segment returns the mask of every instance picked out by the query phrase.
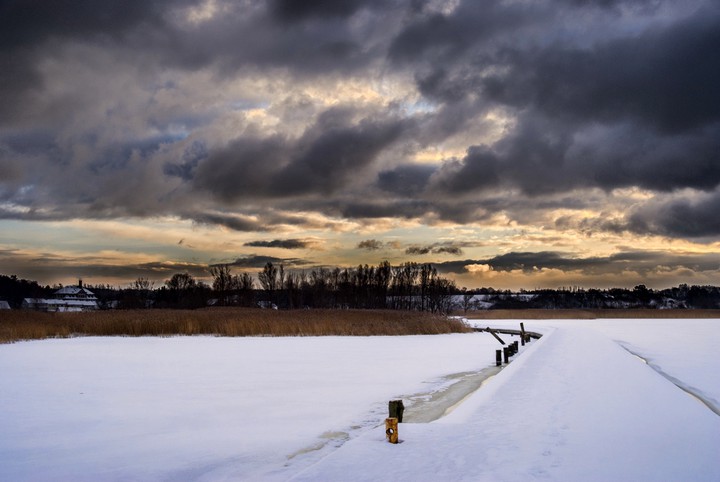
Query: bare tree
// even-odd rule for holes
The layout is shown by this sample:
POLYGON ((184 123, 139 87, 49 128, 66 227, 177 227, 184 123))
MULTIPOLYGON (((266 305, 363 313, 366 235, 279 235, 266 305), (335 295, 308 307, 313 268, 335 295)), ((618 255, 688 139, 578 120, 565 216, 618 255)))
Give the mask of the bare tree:
POLYGON ((229 265, 225 264, 212 266, 210 269, 210 273, 213 278, 212 288, 218 293, 221 305, 226 305, 228 302, 228 291, 232 290, 233 278, 229 265))
POLYGON ((188 273, 175 273, 170 279, 166 281, 166 285, 170 290, 175 291, 184 291, 192 288, 196 286, 196 282, 194 278, 188 273))

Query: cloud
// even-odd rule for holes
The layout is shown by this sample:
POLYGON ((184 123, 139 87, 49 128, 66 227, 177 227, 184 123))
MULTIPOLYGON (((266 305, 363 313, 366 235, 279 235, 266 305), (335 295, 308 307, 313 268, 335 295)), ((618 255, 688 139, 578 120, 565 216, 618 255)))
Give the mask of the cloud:
POLYGON ((267 247, 271 248, 294 249, 305 249, 309 247, 311 243, 307 241, 299 239, 287 239, 283 240, 259 241, 253 241, 245 243, 244 246, 253 247, 267 247))
POLYGON ((244 257, 238 258, 234 261, 230 263, 226 263, 233 267, 242 268, 263 268, 267 263, 271 263, 275 265, 283 265, 286 267, 301 267, 310 264, 310 261, 297 258, 279 258, 270 256, 254 255, 249 255, 244 257))
POLYGON ((291 0, 275 0, 271 2, 271 10, 278 18, 289 22, 305 20, 312 18, 318 18, 347 17, 353 14, 362 8, 365 8, 386 3, 378 0, 372 1, 350 0, 338 0, 331 2, 314 0, 299 2, 291 0))
POLYGON ((468 272, 474 273, 491 272, 523 272, 529 274, 539 270, 553 270, 561 272, 573 272, 585 275, 604 275, 629 271, 639 274, 650 273, 660 268, 667 269, 687 269, 693 272, 718 271, 720 266, 714 254, 673 254, 654 251, 641 251, 625 251, 607 256, 585 257, 576 257, 559 252, 548 251, 538 252, 512 252, 490 258, 477 260, 471 259, 438 263, 434 264, 439 272, 461 274, 468 272))
POLYGON ((191 213, 186 216, 197 223, 220 225, 236 231, 248 232, 265 231, 270 229, 263 222, 253 217, 236 214, 226 213, 191 213))
MULTIPOLYGON (((566 230, 569 245, 577 233, 608 236, 629 245, 646 234, 710 245, 720 232, 714 213, 718 206, 720 134, 720 6, 711 0, 542 0, 534 2, 371 0, 241 2, 180 0, 2 2, 0 10, 0 219, 42 221, 176 218, 248 233, 274 233, 270 241, 258 235, 252 246, 297 249, 286 243, 365 229, 367 237, 400 236, 382 229, 417 229, 405 238, 419 241, 383 249, 409 250, 406 256, 470 256, 469 245, 435 243, 456 234, 447 228, 525 230, 566 230), (421 241, 430 228, 441 237, 421 241)), ((467 263, 491 266, 494 272, 533 273, 533 268, 584 273, 606 265, 621 270, 630 262, 602 257, 591 267, 591 259, 567 255, 511 256, 489 246, 487 258, 467 263)), ((343 249, 373 250, 353 237, 337 240, 343 249)), ((501 238, 502 248, 517 252, 532 249, 501 238)), ((563 249, 587 252, 576 243, 563 249)))
POLYGON ((385 246, 383 242, 375 239, 370 239, 361 241, 357 245, 356 249, 361 249, 369 251, 376 251, 381 249, 385 246))
POLYGON ((438 243, 426 246, 410 246, 405 250, 405 254, 410 255, 442 254, 458 255, 458 256, 463 254, 462 248, 458 245, 454 243, 438 243))
POLYGON ((720 210, 720 191, 715 191, 714 193, 698 195, 692 198, 678 198, 654 203, 650 203, 639 208, 629 216, 627 227, 630 230, 641 233, 655 233, 673 237, 692 238, 708 237, 714 241, 720 233, 720 219, 717 214, 720 210))

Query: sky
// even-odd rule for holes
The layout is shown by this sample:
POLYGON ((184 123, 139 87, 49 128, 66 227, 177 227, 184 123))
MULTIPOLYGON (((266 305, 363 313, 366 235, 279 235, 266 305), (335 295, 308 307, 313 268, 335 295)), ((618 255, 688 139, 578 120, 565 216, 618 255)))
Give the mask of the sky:
POLYGON ((236 1, 214 0, 0 0, 0 273, 38 280, 42 284, 85 282, 125 286, 141 276, 161 283, 179 271, 207 280, 210 264, 230 264, 235 272, 256 273, 268 261, 293 269, 407 262, 430 263, 462 287, 526 288, 667 286, 720 283, 720 3, 710 0, 517 0, 495 1, 432 0, 236 1))

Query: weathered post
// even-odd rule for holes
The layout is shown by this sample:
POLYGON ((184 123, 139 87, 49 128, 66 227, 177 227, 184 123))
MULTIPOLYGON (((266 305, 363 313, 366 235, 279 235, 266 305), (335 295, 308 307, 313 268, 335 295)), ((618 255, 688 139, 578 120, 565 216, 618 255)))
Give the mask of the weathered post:
POLYGON ((502 362, 502 351, 500 350, 496 350, 496 366, 501 366, 502 362))
POLYGON ((509 363, 509 349, 508 347, 504 347, 503 350, 504 359, 504 363, 507 364, 509 363))
POLYGON ((523 322, 520 323, 521 335, 521 345, 524 346, 526 341, 526 335, 525 331, 524 324, 523 322))
POLYGON ((385 420, 386 436, 389 443, 398 444, 398 422, 397 418, 390 417, 385 420))
POLYGON ((506 343, 499 337, 495 331, 488 327, 487 326, 486 331, 492 334, 502 345, 506 345, 506 343))
POLYGON ((403 419, 404 405, 402 400, 390 400, 389 403, 389 418, 397 418, 398 423, 402 423, 403 419))

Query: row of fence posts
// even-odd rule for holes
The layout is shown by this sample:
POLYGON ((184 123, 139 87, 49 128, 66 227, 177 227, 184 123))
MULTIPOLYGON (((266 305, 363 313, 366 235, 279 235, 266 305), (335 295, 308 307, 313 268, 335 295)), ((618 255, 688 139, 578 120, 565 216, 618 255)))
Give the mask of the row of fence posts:
MULTIPOLYGON (((496 366, 501 366, 503 363, 508 365, 510 357, 518 353, 519 350, 518 341, 515 341, 504 347, 502 350, 496 350, 496 366)), ((530 342, 530 336, 525 332, 524 323, 520 323, 520 341, 522 346, 525 346, 526 342, 530 342)), ((489 328, 487 328, 504 346, 506 344, 489 328)))
MULTIPOLYGON (((386 437, 389 443, 395 444, 399 443, 398 430, 398 423, 402 423, 403 419, 404 407, 402 400, 392 400, 388 402, 389 414, 385 421, 386 437)), ((500 350, 496 350, 496 366, 501 366, 503 362, 508 365, 510 357, 518 353, 519 350, 518 341, 514 341, 500 350)), ((530 336, 525 332, 524 323, 520 323, 520 341, 523 347, 530 340, 530 336)), ((499 342, 505 345, 505 342, 492 330, 488 326, 487 331, 491 333, 499 342)))

